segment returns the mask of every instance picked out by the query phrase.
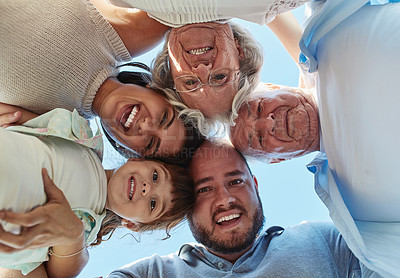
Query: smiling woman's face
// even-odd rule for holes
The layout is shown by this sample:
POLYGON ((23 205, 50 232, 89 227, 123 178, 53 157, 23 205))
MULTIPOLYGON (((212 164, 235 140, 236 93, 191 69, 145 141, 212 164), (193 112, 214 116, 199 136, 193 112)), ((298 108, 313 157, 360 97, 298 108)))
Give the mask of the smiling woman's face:
MULTIPOLYGON (((168 41, 168 46, 170 61, 171 74, 175 81, 178 76, 189 75, 193 75, 199 78, 202 84, 209 83, 210 72, 222 69, 228 69, 232 71, 239 71, 239 62, 244 56, 242 49, 233 35, 231 28, 228 24, 209 23, 192 24, 181 27, 172 29, 168 41)), ((216 86, 204 85, 201 88, 191 92, 181 92, 180 96, 185 104, 190 108, 199 109, 206 117, 210 117, 220 114, 224 114, 230 111, 233 99, 236 94, 238 87, 238 79, 233 82, 222 86, 216 86)))
POLYGON ((319 128, 318 109, 315 101, 312 95, 301 90, 287 87, 282 87, 278 89, 270 86, 265 86, 265 91, 250 100, 239 109, 238 117, 235 121, 236 125, 231 128, 231 141, 239 150, 249 155, 256 154, 263 154, 266 158, 287 159, 305 154, 319 149, 319 128))
POLYGON ((150 89, 132 84, 124 84, 114 81, 115 88, 106 95, 95 100, 97 105, 94 102, 93 108, 98 116, 100 117, 105 131, 117 142, 122 146, 133 150, 143 156, 153 156, 158 157, 175 155, 180 152, 184 144, 185 138, 185 128, 182 121, 178 117, 174 109, 167 101, 165 97, 150 89))

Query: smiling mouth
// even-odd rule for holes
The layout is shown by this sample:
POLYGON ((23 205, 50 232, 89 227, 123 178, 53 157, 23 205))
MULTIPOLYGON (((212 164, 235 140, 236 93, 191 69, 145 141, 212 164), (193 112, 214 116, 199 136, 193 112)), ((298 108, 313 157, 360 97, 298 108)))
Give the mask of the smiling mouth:
POLYGON ((289 111, 287 106, 283 106, 274 110, 273 113, 275 115, 274 119, 275 123, 274 131, 275 137, 282 141, 287 142, 289 142, 295 140, 291 135, 289 129, 290 125, 288 115, 289 114, 291 110, 290 109, 289 111))
POLYGON ((212 50, 214 48, 210 47, 205 47, 201 48, 193 49, 186 52, 190 54, 193 55, 201 55, 206 53, 212 50))
POLYGON ((140 106, 138 105, 134 105, 130 107, 122 114, 122 115, 120 119, 120 123, 125 130, 128 130, 132 125, 132 123, 135 118, 135 117, 140 110, 140 106))
POLYGON ((134 196, 135 182, 133 175, 130 179, 130 184, 129 193, 128 198, 129 196, 129 200, 132 200, 133 194, 134 196))
POLYGON ((233 222, 239 218, 240 218, 241 215, 239 214, 234 214, 230 215, 222 217, 216 221, 216 224, 221 225, 227 225, 233 222))

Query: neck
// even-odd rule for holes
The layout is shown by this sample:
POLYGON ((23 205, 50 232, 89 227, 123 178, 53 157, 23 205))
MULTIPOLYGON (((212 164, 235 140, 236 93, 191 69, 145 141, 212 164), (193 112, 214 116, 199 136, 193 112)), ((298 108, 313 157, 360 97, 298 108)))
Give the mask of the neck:
MULTIPOLYGON (((105 169, 105 171, 107 182, 107 187, 108 185, 110 180, 113 174, 116 169, 105 169)), ((108 198, 107 197, 105 207, 108 208, 109 208, 108 202, 108 198)))
POLYGON ((112 92, 118 87, 119 81, 114 78, 107 78, 100 86, 94 98, 92 105, 92 110, 96 116, 100 116, 101 107, 103 102, 111 92, 112 92))
POLYGON ((211 253, 215 255, 232 263, 233 264, 244 254, 253 246, 251 246, 247 248, 246 249, 236 253, 232 254, 225 254, 219 253, 215 251, 211 250, 206 247, 207 250, 211 253))
POLYGON ((113 174, 116 169, 108 169, 106 170, 105 171, 105 172, 107 180, 107 186, 113 174))

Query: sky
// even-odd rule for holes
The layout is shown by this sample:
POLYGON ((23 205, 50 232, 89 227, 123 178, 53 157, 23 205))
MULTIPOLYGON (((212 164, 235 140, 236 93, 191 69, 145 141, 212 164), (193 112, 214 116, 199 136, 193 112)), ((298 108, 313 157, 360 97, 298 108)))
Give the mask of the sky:
MULTIPOLYGON (((264 229, 276 225, 284 227, 297 224, 303 221, 330 221, 327 209, 314 192, 313 175, 307 170, 306 166, 317 153, 313 153, 306 156, 275 164, 268 164, 261 161, 249 161, 253 173, 258 179, 260 195, 263 205, 265 220, 264 229)), ((166 233, 156 231, 151 233, 137 234, 124 229, 119 229, 108 242, 103 242, 98 247, 89 248, 90 259, 87 265, 78 277, 82 278, 105 277, 113 270, 140 259, 156 253, 162 255, 176 252, 182 244, 194 241, 186 222, 172 231, 170 239, 162 240, 166 233)), ((234 20, 248 29, 264 48, 264 63, 262 71, 262 81, 297 87, 298 77, 298 69, 279 41, 267 26, 262 26, 239 20, 234 20)), ((104 164, 105 168, 112 167, 122 161, 109 145, 106 147, 104 164)), ((159 47, 137 58, 133 60, 143 62, 149 65, 160 49, 159 47)), ((294 10, 295 17, 302 23, 304 7, 294 10)))

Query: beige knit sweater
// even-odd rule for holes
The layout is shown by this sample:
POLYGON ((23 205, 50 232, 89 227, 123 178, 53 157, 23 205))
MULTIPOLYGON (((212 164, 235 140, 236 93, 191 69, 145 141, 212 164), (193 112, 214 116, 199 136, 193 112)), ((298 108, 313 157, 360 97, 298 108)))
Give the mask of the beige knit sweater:
POLYGON ((88 118, 93 116, 91 108, 94 97, 99 87, 108 77, 117 75, 116 65, 121 62, 131 60, 130 55, 117 33, 88 0, 0 0, 0 102, 16 105, 37 113, 43 113, 58 107, 70 110, 76 108, 81 115, 88 118))

